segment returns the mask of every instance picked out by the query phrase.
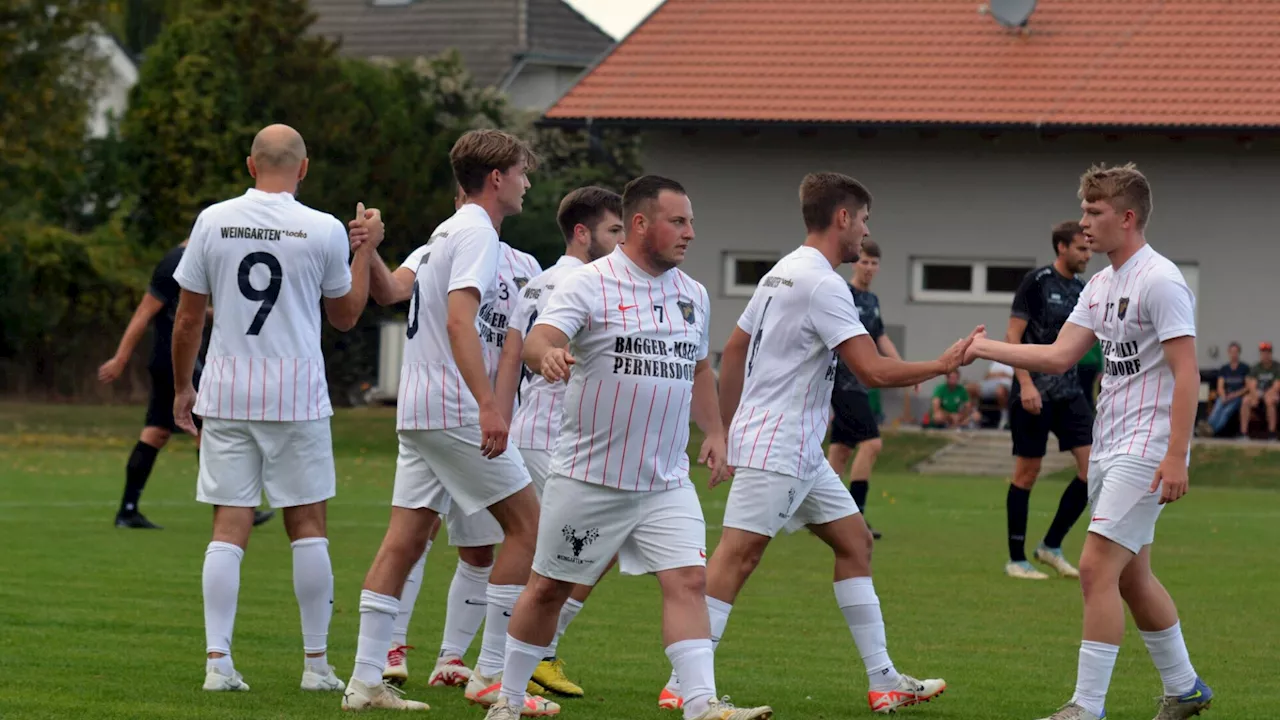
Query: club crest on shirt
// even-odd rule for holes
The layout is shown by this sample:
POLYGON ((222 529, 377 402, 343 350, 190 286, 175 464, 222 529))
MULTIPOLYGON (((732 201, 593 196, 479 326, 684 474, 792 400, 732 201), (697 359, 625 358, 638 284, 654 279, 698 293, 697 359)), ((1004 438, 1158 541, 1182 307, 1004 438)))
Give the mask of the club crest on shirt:
POLYGON ((691 324, 695 322, 695 315, 693 302, 678 300, 677 305, 685 322, 691 324))
POLYGON ((1123 321, 1126 315, 1127 309, 1129 305, 1129 298, 1125 297, 1119 299, 1117 310, 1117 315, 1119 319, 1123 321))
POLYGON ((524 288, 527 284, 529 280, 527 277, 514 277, 513 280, 517 287, 518 291, 524 288))

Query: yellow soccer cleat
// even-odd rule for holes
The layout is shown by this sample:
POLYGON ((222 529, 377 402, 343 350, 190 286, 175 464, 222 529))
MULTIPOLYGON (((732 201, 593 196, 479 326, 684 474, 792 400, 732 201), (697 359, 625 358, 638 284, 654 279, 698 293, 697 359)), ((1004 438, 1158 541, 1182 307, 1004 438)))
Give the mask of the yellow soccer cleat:
POLYGON ((540 661, 531 679, 550 692, 568 697, 581 697, 585 694, 582 688, 568 679, 564 672, 564 661, 558 658, 540 661))

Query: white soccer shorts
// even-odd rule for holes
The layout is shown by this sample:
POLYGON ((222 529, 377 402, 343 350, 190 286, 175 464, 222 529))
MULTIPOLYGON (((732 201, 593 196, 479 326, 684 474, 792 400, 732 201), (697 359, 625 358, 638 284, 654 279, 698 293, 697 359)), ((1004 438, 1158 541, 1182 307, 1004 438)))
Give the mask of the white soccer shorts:
POLYGON ((822 463, 820 471, 806 479, 765 470, 750 468, 738 468, 732 480, 724 514, 723 526, 751 532, 773 538, 782 528, 792 533, 808 525, 821 525, 858 513, 858 509, 850 493, 829 465, 822 463))
POLYGON ((480 450, 481 431, 478 425, 448 429, 432 430, 402 430, 398 432, 400 446, 392 500, 393 506, 412 509, 426 507, 442 514, 449 513, 451 503, 464 515, 472 515, 516 493, 531 482, 518 449, 510 444, 501 456, 490 459, 483 456, 480 450))
POLYGON ((619 570, 625 574, 639 575, 692 566, 706 567, 706 526, 696 492, 690 484, 663 491, 634 492, 579 481, 553 473, 548 479, 543 492, 537 544, 532 569, 540 575, 565 582, 595 585, 615 553, 619 554, 619 570))
POLYGON ((1153 542, 1156 522, 1164 506, 1159 503, 1161 491, 1151 492, 1150 487, 1160 462, 1128 455, 1118 455, 1089 463, 1088 492, 1092 516, 1087 530, 1109 539, 1136 554, 1145 546, 1153 542))
POLYGON ((458 505, 454 502, 444 516, 447 532, 449 545, 455 547, 485 547, 500 544, 505 538, 504 532, 495 517, 487 510, 482 510, 468 516, 462 513, 458 505))
POLYGON ((314 420, 277 422, 205 418, 203 422, 196 499, 201 502, 216 505, 238 507, 258 507, 264 492, 271 507, 282 508, 318 503, 336 495, 336 477, 329 421, 328 417, 314 420))
POLYGON ((540 499, 548 478, 551 474, 552 452, 547 450, 521 448, 520 453, 540 499))

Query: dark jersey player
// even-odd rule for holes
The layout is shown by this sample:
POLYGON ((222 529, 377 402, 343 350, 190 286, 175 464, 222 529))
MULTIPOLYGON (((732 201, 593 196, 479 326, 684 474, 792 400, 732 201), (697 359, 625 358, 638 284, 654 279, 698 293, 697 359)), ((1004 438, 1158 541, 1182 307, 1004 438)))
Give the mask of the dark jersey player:
MULTIPOLYGON (((1007 497, 1007 525, 1010 558, 1005 570, 1008 576, 1025 579, 1045 579, 1049 576, 1028 563, 1025 547, 1030 491, 1037 480, 1051 431, 1057 438, 1060 451, 1071 451, 1077 463, 1077 475, 1067 486, 1049 530, 1033 556, 1065 577, 1079 577, 1078 571, 1066 560, 1061 551, 1062 541, 1087 505, 1087 475, 1092 438, 1093 408, 1077 377, 1077 366, 1060 375, 1033 373, 1017 368, 1010 394, 1010 418, 1015 469, 1007 497)), ((1052 344, 1074 307, 1085 284, 1076 276, 1085 270, 1092 253, 1078 223, 1065 221, 1053 229, 1051 239, 1056 257, 1053 263, 1028 273, 1015 294, 1006 338, 1011 343, 1052 344)))
MULTIPOLYGON (((166 253, 154 269, 147 291, 136 309, 113 357, 99 368, 98 376, 103 383, 110 383, 119 378, 150 323, 155 330, 148 368, 152 386, 143 429, 126 465, 126 485, 114 524, 121 528, 159 529, 138 510, 138 503, 159 452, 167 443, 172 433, 179 430, 173 417, 174 385, 172 362, 172 333, 180 289, 173 275, 187 245, 186 241, 166 253)), ((256 513, 255 525, 270 519, 274 511, 256 513)), ((202 364, 197 357, 194 382, 198 387, 202 364)))
MULTIPOLYGON (((831 425, 828 461, 838 476, 843 474, 856 447, 856 453, 850 474, 850 491, 860 511, 865 513, 871 473, 882 446, 877 420, 871 406, 868 388, 842 362, 837 364, 836 376, 832 396, 833 419, 831 425)), ((853 265, 853 280, 849 287, 863 325, 881 353, 896 360, 902 360, 898 350, 885 332, 878 297, 870 291, 870 285, 879 270, 881 250, 873 240, 863 239, 858 261, 853 265)), ((878 539, 882 535, 872 528, 873 537, 878 539)))

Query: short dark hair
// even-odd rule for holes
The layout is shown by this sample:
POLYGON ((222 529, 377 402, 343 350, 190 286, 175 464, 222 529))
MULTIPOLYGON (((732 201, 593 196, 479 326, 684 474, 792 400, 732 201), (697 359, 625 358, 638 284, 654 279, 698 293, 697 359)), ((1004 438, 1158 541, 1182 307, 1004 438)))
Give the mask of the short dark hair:
POLYGON ((642 207, 652 201, 657 199, 664 189, 684 195, 688 195, 683 186, 675 180, 657 175, 645 175, 634 179, 627 183, 622 194, 623 218, 624 224, 629 226, 631 218, 638 212, 643 212, 642 207))
POLYGON ((1240 343, 1236 341, 1231 341, 1228 345, 1228 349, 1234 347, 1238 350, 1242 350, 1242 347, 1240 343))
POLYGON ((486 176, 495 169, 504 173, 524 159, 527 170, 532 171, 537 167, 538 157, 526 142, 509 133, 493 128, 467 131, 455 143, 450 153, 450 161, 455 179, 465 194, 473 194, 483 190, 486 176))
POLYGON ((799 193, 806 230, 810 232, 819 232, 828 229, 832 225, 834 213, 841 207, 848 206, 855 212, 863 207, 870 208, 872 198, 868 189, 857 180, 847 175, 831 172, 819 172, 806 175, 800 186, 799 193))
POLYGON ((573 190, 562 199, 557 214, 557 222, 567 243, 572 239, 574 229, 579 223, 591 228, 599 222, 606 212, 610 212, 621 218, 623 202, 622 197, 613 191, 596 186, 587 186, 573 190))
POLYGON ((881 258, 881 249, 875 241, 868 238, 862 240, 860 248, 859 256, 865 256, 878 259, 881 258))
POLYGON ((1059 246, 1070 246, 1076 236, 1083 234, 1083 230, 1080 224, 1076 221, 1066 221, 1057 224, 1052 228, 1051 239, 1052 247, 1056 256, 1059 252, 1059 246))

